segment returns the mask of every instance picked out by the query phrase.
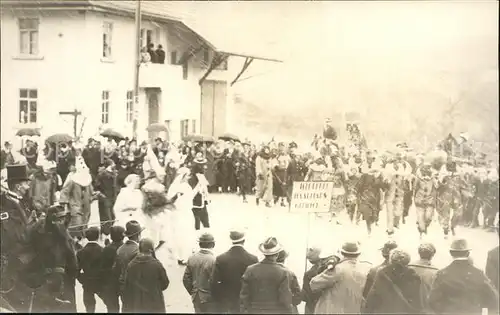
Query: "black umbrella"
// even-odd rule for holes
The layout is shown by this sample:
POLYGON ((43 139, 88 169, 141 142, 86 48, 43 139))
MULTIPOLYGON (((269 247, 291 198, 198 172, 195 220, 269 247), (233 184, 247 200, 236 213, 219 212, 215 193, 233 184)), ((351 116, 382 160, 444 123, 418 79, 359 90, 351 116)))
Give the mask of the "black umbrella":
POLYGON ((165 124, 161 123, 153 123, 147 127, 146 130, 150 132, 168 132, 168 128, 165 124))
POLYGON ((73 139, 74 138, 67 134, 62 133, 60 134, 55 134, 51 136, 46 139, 46 142, 57 144, 61 143, 65 143, 69 142, 73 140, 73 139))
POLYGON ((40 133, 39 128, 21 128, 21 129, 17 131, 16 136, 21 136, 19 137, 26 136, 40 136, 40 133))
POLYGON ((184 141, 201 142, 211 142, 211 143, 215 142, 215 140, 213 136, 204 135, 200 134, 189 134, 183 138, 184 141))
POLYGON ((118 132, 108 128, 109 129, 105 129, 102 133, 101 131, 100 135, 107 138, 110 138, 118 142, 125 139, 125 138, 122 134, 118 132))
POLYGON ((235 135, 230 133, 224 133, 223 135, 219 136, 219 139, 227 141, 235 141, 239 142, 240 141, 238 136, 235 135))

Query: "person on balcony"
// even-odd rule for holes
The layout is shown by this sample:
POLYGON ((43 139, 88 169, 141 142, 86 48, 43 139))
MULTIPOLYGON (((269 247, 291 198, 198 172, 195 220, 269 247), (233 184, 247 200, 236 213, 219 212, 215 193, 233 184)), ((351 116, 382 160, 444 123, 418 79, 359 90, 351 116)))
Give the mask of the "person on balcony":
POLYGON ((158 47, 155 52, 157 56, 157 62, 160 64, 164 64, 165 60, 165 51, 163 49, 162 45, 158 45, 158 47))

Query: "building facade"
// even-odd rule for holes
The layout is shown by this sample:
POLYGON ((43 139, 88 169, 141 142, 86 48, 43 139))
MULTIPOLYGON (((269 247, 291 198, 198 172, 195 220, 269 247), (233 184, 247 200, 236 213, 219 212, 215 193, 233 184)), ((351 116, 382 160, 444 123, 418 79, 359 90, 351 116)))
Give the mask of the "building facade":
POLYGON ((128 8, 122 8, 116 0, 112 6, 104 6, 94 1, 48 1, 42 7, 37 0, 33 6, 18 6, 15 1, 2 1, 1 22, 1 135, 7 138, 13 136, 18 129, 28 127, 41 128, 42 137, 57 133, 66 133, 73 135, 75 116, 60 113, 78 110, 76 129, 79 136, 88 137, 97 134, 100 129, 110 127, 131 138, 134 117, 137 117, 137 131, 139 140, 159 136, 146 131, 147 126, 153 123, 165 123, 169 129, 168 139, 177 140, 190 133, 202 133, 217 136, 226 131, 232 103, 230 83, 240 70, 232 68, 233 58, 218 53, 198 34, 176 19, 152 12, 143 11, 141 26, 141 47, 162 45, 166 57, 164 63, 141 63, 139 71, 139 108, 134 108, 135 27, 134 12, 128 8), (215 57, 224 60, 216 67, 211 66, 215 57))

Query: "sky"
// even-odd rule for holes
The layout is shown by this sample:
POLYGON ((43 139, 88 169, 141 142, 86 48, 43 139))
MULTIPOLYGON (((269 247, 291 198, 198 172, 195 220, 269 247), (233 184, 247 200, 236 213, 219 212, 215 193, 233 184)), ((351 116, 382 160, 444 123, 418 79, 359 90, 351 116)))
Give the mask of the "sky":
POLYGON ((283 65, 260 61, 254 62, 244 77, 255 76, 235 85, 235 91, 246 99, 281 109, 285 103, 288 110, 292 111, 316 104, 320 106, 365 106, 374 95, 381 100, 393 98, 390 94, 397 88, 403 98, 407 87, 424 86, 430 82, 438 81, 448 86, 459 80, 469 71, 492 71, 497 73, 498 48, 498 3, 494 1, 424 1, 366 1, 306 1, 194 2, 177 2, 183 7, 186 19, 200 26, 217 42, 238 51, 245 51, 284 60, 283 65))

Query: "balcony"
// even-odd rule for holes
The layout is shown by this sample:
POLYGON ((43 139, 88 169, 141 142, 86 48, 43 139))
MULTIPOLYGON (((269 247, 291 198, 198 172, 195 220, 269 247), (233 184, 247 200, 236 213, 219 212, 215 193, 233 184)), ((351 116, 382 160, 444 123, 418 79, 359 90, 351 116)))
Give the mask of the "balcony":
POLYGON ((155 64, 150 63, 146 64, 141 64, 139 71, 139 88, 160 88, 172 85, 177 83, 183 80, 183 72, 181 66, 177 66, 166 64, 155 64))

